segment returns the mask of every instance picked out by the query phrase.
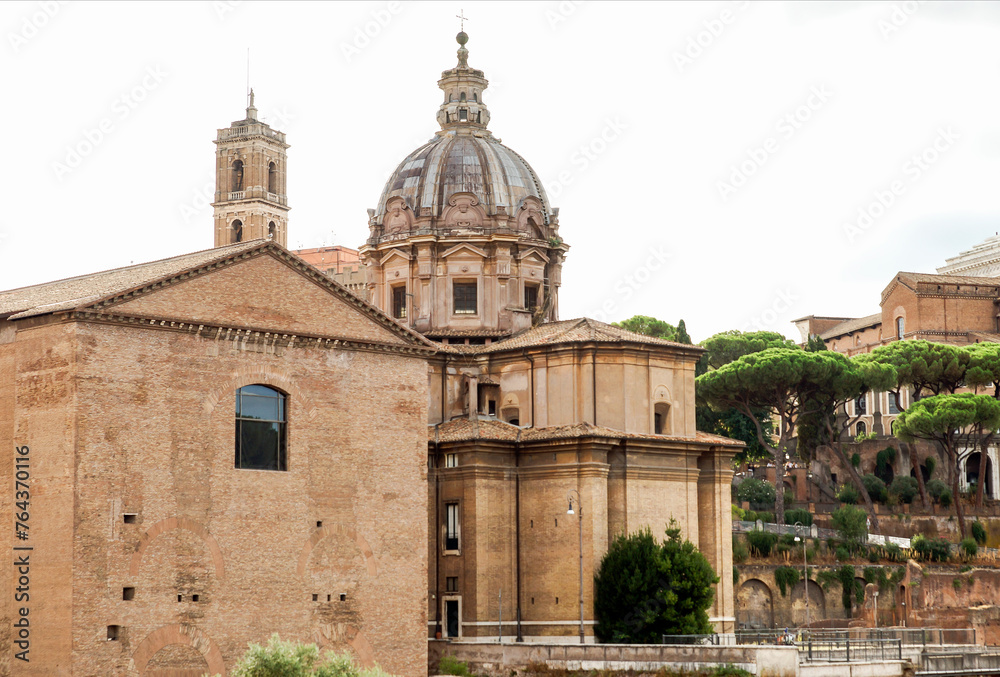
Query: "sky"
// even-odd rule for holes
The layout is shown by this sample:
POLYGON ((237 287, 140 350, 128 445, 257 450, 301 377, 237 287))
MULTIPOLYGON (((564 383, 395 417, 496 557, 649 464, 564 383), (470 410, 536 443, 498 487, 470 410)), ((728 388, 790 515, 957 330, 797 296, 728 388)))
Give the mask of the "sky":
POLYGON ((385 181, 401 160, 437 132, 438 77, 456 64, 458 13, 465 14, 470 66, 486 71, 490 130, 534 166, 559 214, 561 236, 571 247, 563 272, 559 316, 618 321, 640 313, 676 323, 682 317, 696 342, 725 329, 769 329, 799 338, 791 320, 808 315, 856 317, 878 312, 880 294, 898 270, 928 272, 1000 230, 1000 4, 952 2, 440 2, 278 3, 241 1, 70 3, 50 1, 0 3, 0 121, 7 130, 0 180, 0 288, 7 289, 210 248, 213 242, 214 143, 217 130, 245 117, 247 73, 261 118, 288 135, 289 248, 341 244, 358 248, 368 236, 366 208, 375 207, 385 181))

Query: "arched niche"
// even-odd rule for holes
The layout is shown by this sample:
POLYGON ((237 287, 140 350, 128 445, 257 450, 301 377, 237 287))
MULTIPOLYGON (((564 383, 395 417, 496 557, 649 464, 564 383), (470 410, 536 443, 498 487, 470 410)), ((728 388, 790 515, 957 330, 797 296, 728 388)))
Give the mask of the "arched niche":
POLYGON ((741 584, 737 592, 736 605, 736 612, 737 628, 742 629, 768 629, 774 627, 773 594, 767 584, 758 579, 749 579, 741 584))

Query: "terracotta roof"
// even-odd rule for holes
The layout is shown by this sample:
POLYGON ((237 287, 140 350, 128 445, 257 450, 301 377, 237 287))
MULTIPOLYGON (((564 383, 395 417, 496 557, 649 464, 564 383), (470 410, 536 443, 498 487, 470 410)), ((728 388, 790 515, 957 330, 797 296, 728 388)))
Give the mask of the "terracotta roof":
POLYGON ((189 269, 205 265, 261 246, 267 240, 256 240, 125 267, 0 292, 0 317, 24 317, 76 308, 115 294, 129 290, 189 269))
POLYGON ((428 431, 429 441, 446 442, 466 441, 478 439, 515 442, 519 441, 523 442, 590 437, 600 437, 614 439, 638 439, 735 446, 743 446, 743 442, 699 431, 694 438, 678 436, 628 433, 603 426, 596 426, 586 422, 568 425, 539 428, 520 428, 497 419, 481 417, 475 422, 463 417, 436 426, 430 425, 428 431))
POLYGON ((981 342, 991 342, 1000 343, 1000 333, 970 331, 968 336, 972 339, 976 339, 981 342))
POLYGON ((544 323, 536 327, 525 330, 509 338, 495 341, 489 345, 479 345, 471 346, 452 344, 440 345, 441 351, 468 354, 484 354, 531 347, 572 343, 612 343, 616 344, 631 343, 660 346, 671 346, 701 353, 705 350, 699 346, 669 341, 633 332, 589 318, 578 318, 570 320, 544 323))
POLYGON ((184 275, 214 264, 232 260, 255 250, 268 250, 300 267, 302 272, 330 290, 397 334, 415 343, 431 348, 437 348, 435 343, 393 319, 320 271, 271 240, 258 239, 145 263, 0 292, 0 319, 15 320, 32 316, 90 307, 113 300, 127 293, 140 290, 154 284, 175 279, 185 279, 184 275))
POLYGON ((487 337, 491 338, 509 335, 512 332, 496 329, 483 328, 479 329, 450 329, 430 330, 424 333, 428 336, 446 338, 456 337, 460 338, 487 337))
POLYGON ((881 324, 882 320, 882 313, 880 312, 865 317, 849 319, 820 334, 821 339, 825 340, 881 324))

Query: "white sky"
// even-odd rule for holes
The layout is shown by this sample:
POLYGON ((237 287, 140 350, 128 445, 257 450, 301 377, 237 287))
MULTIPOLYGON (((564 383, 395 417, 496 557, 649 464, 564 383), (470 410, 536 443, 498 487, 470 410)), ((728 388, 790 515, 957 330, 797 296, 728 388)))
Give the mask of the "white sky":
POLYGON ((927 272, 1000 230, 1000 5, 991 3, 640 3, 610 2, 273 3, 217 1, 174 3, 3 2, 0 6, 0 88, 6 150, 0 178, 0 288, 16 287, 211 247, 215 130, 245 116, 246 48, 251 47, 251 81, 262 117, 289 136, 290 247, 364 243, 368 208, 375 206, 385 180, 403 157, 432 136, 441 93, 435 84, 442 70, 455 66, 459 9, 468 17, 470 65, 486 71, 492 131, 533 165, 560 211, 561 234, 572 248, 564 269, 560 317, 590 316, 611 321, 646 313, 674 323, 683 317, 695 341, 725 329, 761 326, 798 337, 789 320, 808 314, 858 316, 877 312, 880 292, 898 269, 927 272), (890 204, 864 229, 845 231, 879 194, 890 204), (86 152, 68 173, 57 168, 80 143, 86 152), (731 190, 720 188, 744 162, 748 178, 731 190), (103 121, 106 133, 90 150, 87 144, 103 121))

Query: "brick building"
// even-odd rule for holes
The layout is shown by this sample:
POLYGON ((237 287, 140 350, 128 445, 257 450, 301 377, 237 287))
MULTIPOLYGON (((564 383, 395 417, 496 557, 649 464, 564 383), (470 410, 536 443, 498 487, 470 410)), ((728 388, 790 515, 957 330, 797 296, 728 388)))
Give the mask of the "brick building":
MULTIPOLYGON (((897 340, 919 339, 962 346, 983 342, 1000 342, 1000 278, 945 274, 898 272, 881 292, 880 312, 861 318, 807 316, 794 321, 805 342, 809 336, 820 335, 829 349, 849 355, 864 353, 897 340)), ((898 411, 894 397, 886 393, 869 393, 849 405, 847 413, 860 418, 848 432, 851 437, 873 434, 880 437, 890 435, 898 411)), ((977 248, 948 260, 947 268, 992 266, 1000 240, 992 238, 977 248)), ((1000 498, 1000 461, 996 448, 989 451, 986 489, 990 498, 1000 498)), ((977 481, 979 452, 972 451, 961 458, 961 486, 977 481)), ((912 393, 903 392, 901 405, 906 408, 912 399, 912 393)), ((923 453, 933 453, 930 446, 922 445, 923 453)), ((909 467, 909 459, 903 458, 901 467, 909 467)))
POLYGON ((389 319, 276 244, 257 240, 146 264, 0 293, 0 437, 3 447, 3 546, 11 559, 1 576, 3 644, 0 673, 14 675, 149 675, 177 677, 227 672, 251 641, 263 642, 272 633, 353 653, 403 676, 426 673, 426 357, 435 351, 426 340, 389 319))

